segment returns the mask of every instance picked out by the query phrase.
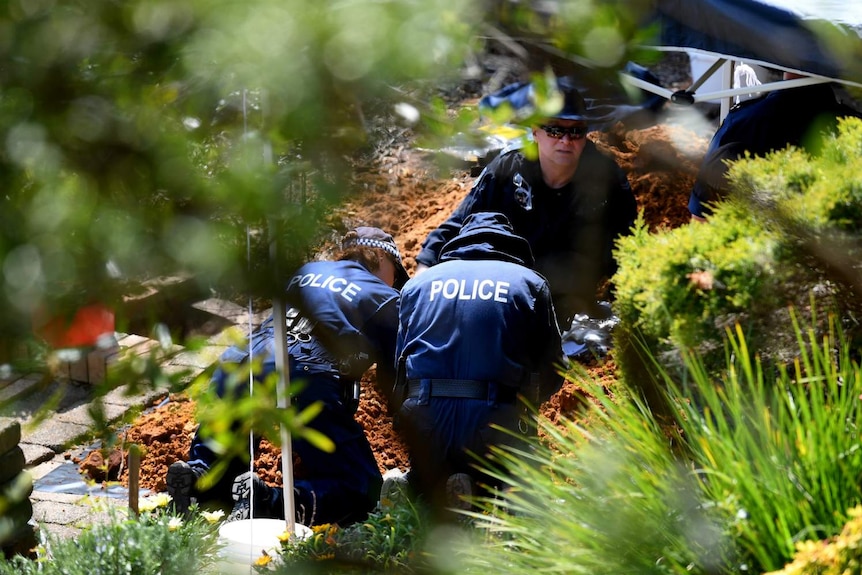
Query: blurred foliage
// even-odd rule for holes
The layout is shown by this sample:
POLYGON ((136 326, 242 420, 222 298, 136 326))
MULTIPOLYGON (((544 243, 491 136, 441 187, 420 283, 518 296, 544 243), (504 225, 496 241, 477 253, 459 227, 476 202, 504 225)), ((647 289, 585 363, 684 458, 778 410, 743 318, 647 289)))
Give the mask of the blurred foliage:
MULTIPOLYGON (((146 281, 163 276, 190 278, 198 293, 241 294, 258 303, 281 294, 282 278, 343 230, 331 208, 351 194, 353 161, 374 148, 381 120, 411 128, 424 147, 466 129, 477 117, 473 108, 453 114, 440 87, 464 81, 465 64, 484 48, 482 30, 502 22, 492 2, 473 0, 363 0, 315 3, 302 0, 191 0, 184 2, 141 0, 11 0, 0 4, 0 361, 4 375, 41 365, 52 376, 64 362, 83 357, 46 347, 40 331, 57 320, 72 320, 81 308, 100 303, 116 313, 116 329, 157 338, 160 345, 147 355, 121 358, 97 394, 127 385, 130 394, 145 386, 175 391, 188 385, 188 372, 162 370, 163 364, 194 345, 166 326, 177 317, 159 318, 151 309, 144 329, 126 296, 139 294, 146 281)), ((573 24, 557 18, 552 28, 534 29, 550 38, 565 37, 567 27, 620 26, 612 51, 605 42, 602 53, 627 54, 633 20, 615 20, 604 6, 586 4, 573 24)), ((104 408, 96 403, 92 414, 100 434, 111 434, 104 408)), ((549 78, 549 65, 536 65, 537 77, 549 78)), ((166 306, 156 313, 173 314, 166 306)))
POLYGON ((346 156, 367 144, 362 106, 376 99, 394 101, 391 83, 447 74, 463 61, 477 12, 468 0, 315 3, 266 0, 241 3, 213 0, 181 2, 40 0, 11 0, 0 7, 0 180, 3 192, 0 214, 2 336, 27 334, 33 314, 62 315, 94 300, 114 305, 136 281, 166 273, 187 272, 206 288, 229 283, 254 295, 273 296, 276 284, 271 263, 247 261, 247 237, 265 248, 275 236, 281 240, 281 261, 287 269, 304 259, 323 234, 327 208, 348 193, 346 156))
MULTIPOLYGON (((70 318, 79 307, 99 301, 117 310, 118 330, 128 326, 122 299, 145 279, 167 274, 188 273, 202 290, 222 289, 260 299, 275 296, 281 277, 309 256, 332 232, 331 207, 350 194, 350 157, 373 146, 374 117, 385 116, 425 135, 449 136, 465 131, 476 110, 452 115, 434 89, 451 80, 459 80, 471 53, 483 50, 483 29, 497 26, 512 32, 511 42, 542 37, 557 50, 571 50, 570 58, 544 52, 531 62, 538 77, 546 76, 554 59, 577 61, 602 81, 643 43, 640 16, 647 2, 564 3, 553 17, 542 13, 542 7, 472 0, 364 0, 317 4, 296 0, 255 0, 241 4, 225 0, 155 1, 11 0, 0 6, 0 231, 0 341, 28 338, 34 325, 55 318, 70 318), (565 44, 564 38, 585 38, 582 44, 565 44), (271 245, 278 245, 278 260, 271 259, 271 245)), ((16 356, 2 345, 0 361, 16 356)))

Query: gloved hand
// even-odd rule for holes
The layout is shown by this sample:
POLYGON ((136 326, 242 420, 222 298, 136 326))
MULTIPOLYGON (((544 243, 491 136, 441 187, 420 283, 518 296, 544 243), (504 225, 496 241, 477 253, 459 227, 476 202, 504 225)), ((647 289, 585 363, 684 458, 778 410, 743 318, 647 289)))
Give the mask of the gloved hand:
POLYGON ((574 360, 597 356, 600 357, 606 355, 612 346, 611 334, 612 330, 619 322, 619 318, 612 314, 609 302, 598 302, 599 310, 601 317, 591 317, 585 314, 575 314, 568 329, 562 333, 563 350, 569 358, 574 360))

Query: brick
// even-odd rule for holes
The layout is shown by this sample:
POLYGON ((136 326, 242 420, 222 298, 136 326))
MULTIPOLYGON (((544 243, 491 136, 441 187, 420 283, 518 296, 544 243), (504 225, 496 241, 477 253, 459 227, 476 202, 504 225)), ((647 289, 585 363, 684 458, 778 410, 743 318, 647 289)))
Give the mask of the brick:
POLYGON ((88 383, 101 383, 107 375, 110 365, 116 362, 120 351, 119 345, 115 345, 104 349, 99 348, 90 352, 87 356, 88 374, 88 383))
POLYGON ((71 381, 73 381, 85 383, 89 381, 88 366, 86 356, 83 356, 82 358, 74 362, 68 362, 68 376, 71 381))

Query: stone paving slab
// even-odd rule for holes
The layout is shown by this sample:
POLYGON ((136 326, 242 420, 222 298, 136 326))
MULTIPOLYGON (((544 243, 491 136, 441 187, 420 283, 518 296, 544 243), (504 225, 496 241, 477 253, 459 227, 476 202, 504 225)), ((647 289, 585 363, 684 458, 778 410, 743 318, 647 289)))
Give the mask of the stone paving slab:
POLYGON ((105 507, 127 508, 127 501, 105 497, 99 497, 38 492, 34 492, 30 497, 33 504, 33 520, 40 524, 60 525, 79 529, 85 526, 107 521, 111 518, 105 507))
POLYGON ((46 446, 22 442, 20 445, 25 456, 26 466, 37 465, 50 460, 56 455, 56 452, 52 449, 46 446))
POLYGON ((128 409, 135 407, 147 407, 168 393, 166 389, 140 389, 138 393, 129 395, 130 388, 127 386, 121 386, 111 391, 103 396, 102 401, 107 405, 111 405, 124 407, 128 409))
POLYGON ((40 375, 37 382, 33 383, 33 376, 23 376, 20 381, 30 382, 26 392, 1 408, 0 415, 12 418, 24 424, 29 423, 49 402, 57 402, 51 411, 59 413, 91 401, 93 396, 91 387, 74 383, 55 381, 42 381, 40 375))
MULTIPOLYGON (((57 414, 56 419, 61 422, 81 425, 90 429, 96 424, 91 414, 92 403, 88 403, 76 407, 70 410, 57 414)), ((114 404, 103 402, 104 417, 109 421, 115 421, 123 417, 129 411, 129 406, 114 404)))
POLYGON ((40 445, 48 448, 57 453, 62 452, 76 442, 81 440, 88 435, 91 429, 90 426, 60 421, 56 417, 40 425, 32 431, 24 434, 22 441, 28 443, 40 445))
POLYGON ((3 380, 0 384, 0 402, 12 401, 16 397, 23 394, 37 386, 42 379, 41 375, 33 374, 23 376, 15 375, 10 379, 3 380))

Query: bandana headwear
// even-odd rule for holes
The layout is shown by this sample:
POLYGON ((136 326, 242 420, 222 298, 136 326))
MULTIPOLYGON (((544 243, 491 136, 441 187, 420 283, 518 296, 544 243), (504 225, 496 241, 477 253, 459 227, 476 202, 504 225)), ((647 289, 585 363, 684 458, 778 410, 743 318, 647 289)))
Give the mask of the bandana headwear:
POLYGON ((399 251, 392 236, 380 229, 375 227, 362 226, 354 229, 353 233, 349 233, 343 238, 341 248, 344 250, 352 247, 359 246, 380 249, 391 255, 397 261, 396 270, 396 282, 395 286, 398 290, 409 278, 406 271, 403 266, 402 259, 399 251))

